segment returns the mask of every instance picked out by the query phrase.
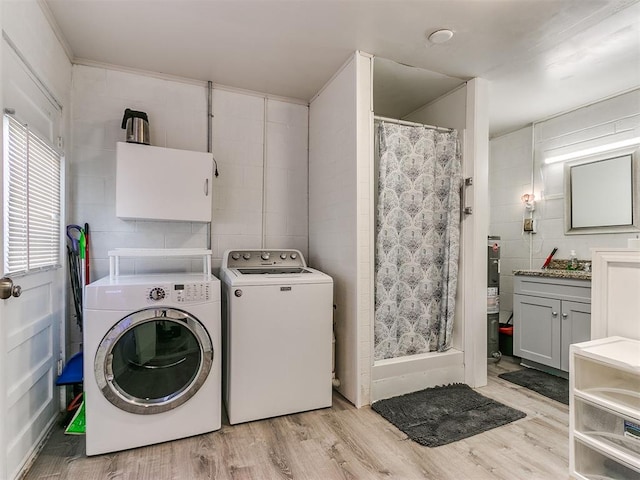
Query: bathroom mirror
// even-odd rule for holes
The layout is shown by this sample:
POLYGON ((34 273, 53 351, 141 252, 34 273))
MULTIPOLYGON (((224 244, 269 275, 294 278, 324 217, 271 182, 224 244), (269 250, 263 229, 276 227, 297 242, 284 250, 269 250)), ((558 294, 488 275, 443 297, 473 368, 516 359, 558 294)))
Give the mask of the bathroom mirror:
POLYGON ((640 231, 639 199, 640 191, 640 150, 635 147, 582 158, 565 164, 564 170, 565 216, 565 230, 567 234, 583 234, 633 232, 640 231))

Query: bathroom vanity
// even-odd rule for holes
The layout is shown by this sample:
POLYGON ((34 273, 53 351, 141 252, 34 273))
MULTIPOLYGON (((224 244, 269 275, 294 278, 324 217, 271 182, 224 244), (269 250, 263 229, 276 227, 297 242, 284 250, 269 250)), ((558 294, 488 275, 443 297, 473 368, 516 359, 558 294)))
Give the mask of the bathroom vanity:
POLYGON ((550 270, 514 270, 514 329, 513 350, 515 356, 521 357, 523 365, 541 368, 565 376, 569 369, 569 345, 590 340, 591 320, 591 274, 583 271, 550 270))

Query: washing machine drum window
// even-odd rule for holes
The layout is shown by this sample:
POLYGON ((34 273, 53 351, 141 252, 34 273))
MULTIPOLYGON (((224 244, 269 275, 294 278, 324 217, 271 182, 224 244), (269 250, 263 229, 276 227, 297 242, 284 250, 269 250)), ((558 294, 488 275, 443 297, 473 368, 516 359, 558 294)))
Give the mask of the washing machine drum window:
POLYGON ((116 324, 104 337, 97 351, 95 359, 95 372, 96 380, 104 396, 117 407, 128 412, 142 414, 152 414, 164 412, 181 405, 194 395, 206 380, 211 368, 214 354, 211 340, 206 330, 199 321, 186 312, 176 309, 145 309, 129 315, 116 324))

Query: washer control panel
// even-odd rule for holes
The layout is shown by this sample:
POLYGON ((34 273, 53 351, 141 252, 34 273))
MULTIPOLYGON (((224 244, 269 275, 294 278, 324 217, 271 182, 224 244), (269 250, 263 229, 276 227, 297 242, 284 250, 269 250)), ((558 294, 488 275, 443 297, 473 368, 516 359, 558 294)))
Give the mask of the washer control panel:
POLYGON ((149 303, 157 303, 170 300, 177 303, 191 303, 209 301, 211 297, 211 284, 206 282, 199 282, 195 283, 178 283, 169 285, 155 286, 148 289, 147 294, 147 299, 149 303))
POLYGON ((246 250, 237 250, 229 251, 227 256, 223 260, 223 267, 232 268, 270 267, 306 267, 306 263, 303 256, 299 250, 290 249, 284 250, 274 250, 248 249, 246 250))

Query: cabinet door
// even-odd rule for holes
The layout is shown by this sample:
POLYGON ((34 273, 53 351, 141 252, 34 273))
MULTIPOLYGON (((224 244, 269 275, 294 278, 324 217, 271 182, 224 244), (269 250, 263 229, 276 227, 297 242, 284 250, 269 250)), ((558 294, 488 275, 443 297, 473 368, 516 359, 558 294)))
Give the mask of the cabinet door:
POLYGON ((569 348, 571 344, 578 343, 590 340, 591 320, 591 305, 586 303, 563 301, 561 307, 561 316, 562 320, 561 333, 562 340, 561 355, 561 370, 565 371, 569 371, 569 348))
POLYGON ((211 190, 213 163, 211 154, 119 142, 117 147, 116 194, 116 215, 121 218, 129 218, 182 221, 210 222, 212 209, 211 190))
POLYGON ((561 368, 561 329, 560 318, 561 304, 560 300, 515 294, 514 299, 514 355, 555 368, 561 368))

